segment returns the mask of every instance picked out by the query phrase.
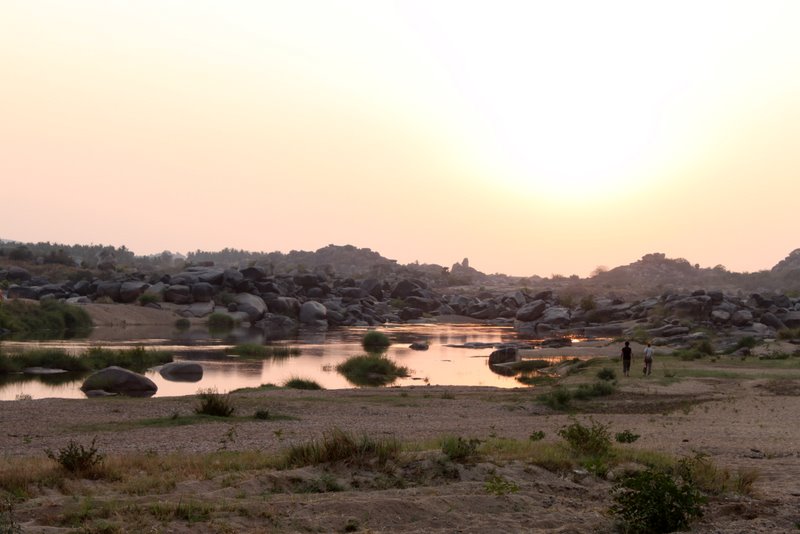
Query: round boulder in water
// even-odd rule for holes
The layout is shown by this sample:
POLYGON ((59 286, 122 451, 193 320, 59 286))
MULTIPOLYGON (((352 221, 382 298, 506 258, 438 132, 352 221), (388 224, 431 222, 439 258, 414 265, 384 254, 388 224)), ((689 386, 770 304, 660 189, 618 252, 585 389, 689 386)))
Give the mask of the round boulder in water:
POLYGON ((111 366, 96 372, 91 375, 86 379, 81 387, 82 391, 100 390, 112 393, 117 393, 123 395, 138 397, 148 397, 154 395, 158 388, 155 383, 147 377, 120 367, 115 366, 111 366))
POLYGON ((183 382, 197 382, 201 380, 203 376, 203 369, 200 364, 193 362, 180 361, 168 363, 160 367, 159 372, 163 378, 170 381, 183 382))

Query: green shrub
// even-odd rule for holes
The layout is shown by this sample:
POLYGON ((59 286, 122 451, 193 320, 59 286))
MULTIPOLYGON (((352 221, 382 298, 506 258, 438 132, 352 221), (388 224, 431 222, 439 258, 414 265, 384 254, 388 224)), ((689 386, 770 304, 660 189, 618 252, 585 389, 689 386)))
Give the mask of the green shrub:
POLYGON ((205 415, 224 417, 229 417, 234 413, 235 409, 229 395, 220 394, 214 389, 207 389, 198 392, 199 405, 195 409, 195 413, 205 415))
POLYGON ((484 485, 484 489, 487 493, 500 496, 518 492, 520 488, 519 485, 512 481, 510 481, 500 475, 494 474, 487 479, 484 485))
POLYGON ((94 370, 112 366, 117 366, 138 372, 142 372, 151 367, 171 362, 173 358, 172 354, 162 351, 148 350, 141 346, 132 349, 118 350, 113 350, 96 347, 91 348, 86 354, 78 358, 79 361, 85 361, 90 369, 94 370))
POLYGON ((18 336, 26 336, 47 339, 81 337, 88 334, 92 326, 92 321, 88 313, 83 308, 67 304, 56 300, 52 299, 38 302, 15 300, 0 302, 0 329, 5 329, 18 336))
POLYGON ((400 443, 394 438, 375 440, 365 435, 357 438, 337 428, 325 432, 321 440, 313 440, 304 444, 294 445, 285 454, 285 462, 287 466, 298 467, 335 462, 343 462, 356 465, 363 465, 376 464, 380 466, 385 465, 389 460, 397 458, 400 452, 400 443))
POLYGON ((362 345, 365 350, 370 351, 382 351, 389 347, 391 343, 389 337, 384 333, 372 330, 365 334, 362 339, 362 345))
POLYGON ((612 383, 603 381, 604 382, 596 382, 590 385, 584 384, 580 384, 576 389, 572 391, 572 398, 579 400, 587 400, 591 398, 602 396, 607 396, 613 394, 616 390, 615 386, 612 383))
POLYGON ((589 294, 580 299, 580 308, 584 311, 588 312, 594 310, 596 306, 595 300, 593 295, 589 294))
POLYGON ((564 439, 568 445, 576 454, 596 457, 604 457, 611 451, 611 437, 607 426, 593 420, 590 427, 585 426, 576 420, 571 424, 558 430, 558 435, 564 439))
POLYGON ((478 439, 471 439, 467 440, 459 436, 444 436, 441 441, 441 451, 452 461, 464 462, 477 456, 477 448, 480 442, 478 439))
POLYGON ((225 331, 233 329, 236 325, 234 318, 227 314, 215 312, 208 316, 207 324, 210 330, 219 331, 225 331))
POLYGON ((22 534, 22 528, 15 518, 14 514, 15 502, 10 496, 5 496, 2 502, 0 502, 0 534, 22 534))
POLYGON ((306 379, 295 377, 288 379, 284 384, 284 387, 288 388, 306 390, 319 390, 323 389, 321 385, 314 381, 309 379, 306 379))
POLYGON ((712 344, 709 340, 701 340, 695 344, 693 348, 699 352, 705 355, 712 355, 715 353, 715 349, 712 344))
POLYGON ((103 461, 104 455, 100 454, 95 444, 97 438, 94 438, 88 448, 71 441, 56 453, 47 448, 45 452, 48 458, 58 463, 62 468, 71 473, 78 474, 89 474, 99 464, 103 461))
POLYGON ((263 420, 267 420, 270 418, 270 414, 269 410, 263 409, 258 409, 254 414, 254 418, 257 419, 263 420))
POLYGON ((623 432, 617 433, 615 434, 615 438, 617 442, 622 443, 633 443, 639 439, 640 435, 634 433, 628 430, 624 430, 623 432))
POLYGON ((336 370, 352 383, 359 386, 376 386, 385 385, 394 381, 399 377, 404 377, 408 376, 408 369, 403 366, 399 366, 384 356, 372 354, 358 356, 352 357, 337 366, 336 370))
POLYGON ((788 340, 796 339, 800 338, 800 328, 785 328, 778 331, 778 335, 779 339, 788 340))
POLYGON ((191 323, 189 319, 187 318, 181 318, 176 320, 175 324, 175 328, 179 330, 186 330, 190 328, 191 327, 191 323))
POLYGON ((614 503, 610 509, 611 514, 618 517, 625 532, 633 533, 652 534, 668 533, 686 529, 694 518, 701 517, 703 512, 702 507, 706 499, 690 481, 683 481, 679 484, 668 474, 650 469, 625 476, 614 487, 612 491, 614 503))
POLYGON ((543 431, 534 431, 530 434, 529 439, 532 441, 541 441, 545 436, 545 432, 543 431))
POLYGON ((572 395, 568 389, 560 385, 553 388, 550 392, 539 395, 537 399, 552 409, 561 410, 568 408, 572 399, 572 395))
POLYGON ((597 378, 601 380, 608 381, 614 381, 616 378, 616 374, 614 370, 609 368, 604 367, 597 372, 597 378))
POLYGON ((40 367, 60 369, 73 372, 86 372, 105 368, 113 365, 140 372, 156 365, 172 362, 172 355, 162 351, 149 351, 141 347, 123 350, 110 350, 97 347, 93 347, 82 356, 73 356, 68 354, 62 349, 37 349, 13 355, 0 354, 0 374, 4 373, 17 372, 24 368, 31 367, 40 367))

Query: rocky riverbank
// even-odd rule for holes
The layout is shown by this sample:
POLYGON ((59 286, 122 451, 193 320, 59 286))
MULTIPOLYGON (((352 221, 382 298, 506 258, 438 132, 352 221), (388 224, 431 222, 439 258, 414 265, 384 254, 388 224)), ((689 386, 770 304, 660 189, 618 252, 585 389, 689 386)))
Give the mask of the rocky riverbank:
POLYGON ((800 298, 778 292, 742 294, 702 288, 689 292, 666 291, 656 296, 624 299, 612 296, 586 295, 579 299, 551 290, 533 292, 527 289, 434 287, 422 279, 391 276, 384 278, 340 278, 323 272, 296 274, 271 274, 266 268, 254 266, 240 269, 198 265, 173 274, 131 273, 56 282, 34 275, 18 265, 0 272, 0 278, 8 287, 4 296, 13 299, 61 299, 74 304, 94 304, 94 315, 103 325, 113 321, 113 313, 96 305, 126 304, 138 306, 137 311, 126 312, 132 319, 125 324, 143 324, 142 321, 174 321, 173 314, 158 313, 164 309, 186 318, 204 319, 215 313, 228 315, 236 321, 264 329, 268 337, 287 337, 300 327, 375 326, 379 324, 427 321, 456 316, 478 322, 511 325, 522 335, 538 339, 563 336, 627 338, 684 348, 713 336, 719 349, 733 348, 742 338, 771 339, 785 333, 792 337, 800 326, 800 298))

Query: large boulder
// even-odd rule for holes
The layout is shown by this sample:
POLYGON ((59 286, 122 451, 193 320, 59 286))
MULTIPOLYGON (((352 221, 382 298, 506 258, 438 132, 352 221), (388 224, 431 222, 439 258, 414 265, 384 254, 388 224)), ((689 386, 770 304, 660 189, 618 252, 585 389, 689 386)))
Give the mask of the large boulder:
POLYGON ((748 310, 743 309, 735 312, 731 317, 731 322, 736 326, 745 326, 751 324, 753 321, 753 314, 748 310))
POLYGON ((121 284, 122 283, 113 281, 103 281, 97 284, 97 288, 95 294, 97 298, 107 297, 115 301, 119 301, 121 284))
POLYGON ((515 318, 519 321, 525 322, 534 321, 540 318, 548 305, 542 300, 537 300, 522 306, 517 312, 515 318))
POLYGON ((391 294, 391 298, 398 298, 403 299, 411 295, 413 291, 421 287, 421 285, 415 281, 407 279, 399 281, 393 290, 391 294))
POLYGON ((224 271, 217 269, 210 269, 210 270, 197 271, 197 278, 199 282, 208 283, 214 285, 221 285, 223 282, 224 271))
POLYGON ((213 285, 207 282, 199 282, 191 286, 191 291, 192 297, 195 302, 210 302, 215 294, 215 289, 213 285))
POLYGON ((800 327, 800 311, 793 311, 785 314, 781 319, 785 326, 789 328, 795 328, 800 327))
POLYGON ((17 266, 12 266, 7 269, 6 275, 6 279, 12 282, 20 282, 30 280, 32 275, 29 271, 21 267, 17 266))
POLYGON ((253 325, 264 330, 265 337, 268 339, 280 339, 285 338, 295 333, 299 326, 296 320, 286 316, 270 313, 265 313, 264 317, 253 325))
POLYGON ((159 368, 159 372, 163 378, 170 381, 183 382, 197 382, 201 380, 203 376, 203 369, 201 365, 195 362, 181 361, 164 364, 159 368))
POLYGON ((540 320, 540 324, 549 325, 558 328, 566 326, 570 323, 570 312, 567 308, 559 306, 554 306, 547 309, 542 316, 540 320))
POLYGON ((290 317, 297 317, 301 307, 300 303, 296 298, 290 297, 278 297, 266 302, 270 313, 278 314, 290 317))
POLYGON ((518 361, 518 353, 516 348, 512 347, 506 347, 492 352, 489 357, 489 365, 494 365, 507 363, 514 362, 518 361))
POLYGON ((760 317, 760 322, 776 330, 780 330, 786 327, 784 323, 774 314, 770 312, 766 312, 760 317))
POLYGON ((361 282, 360 287, 370 295, 374 297, 379 300, 383 300, 383 291, 382 286, 380 280, 374 278, 370 278, 365 280, 361 282))
POLYGON ((267 271, 262 267, 252 266, 239 270, 245 279, 255 282, 263 280, 267 277, 267 271))
POLYGON ((123 303, 129 303, 133 302, 143 294, 149 286, 147 283, 139 281, 129 281, 121 284, 119 291, 119 301, 123 303))
POLYGON ((163 297, 166 302, 171 302, 177 304, 188 304, 192 302, 191 290, 190 286, 178 284, 176 285, 171 285, 164 290, 164 295, 163 297))
POLYGON ((327 310, 324 305, 314 300, 303 303, 300 309, 299 316, 300 322, 305 325, 315 327, 327 327, 327 310))
POLYGON ((7 298, 12 299, 29 299, 34 300, 38 299, 38 291, 36 288, 16 285, 13 285, 8 288, 7 293, 7 298))
POLYGON ((80 389, 84 391, 98 390, 130 396, 139 397, 143 397, 152 396, 158 389, 155 383, 147 377, 123 368, 115 366, 111 366, 96 372, 87 377, 80 389))
POLYGON ((247 293, 239 293, 233 298, 237 305, 237 311, 241 312, 245 312, 248 316, 251 323, 258 321, 264 314, 267 310, 267 306, 265 302, 261 297, 247 293))

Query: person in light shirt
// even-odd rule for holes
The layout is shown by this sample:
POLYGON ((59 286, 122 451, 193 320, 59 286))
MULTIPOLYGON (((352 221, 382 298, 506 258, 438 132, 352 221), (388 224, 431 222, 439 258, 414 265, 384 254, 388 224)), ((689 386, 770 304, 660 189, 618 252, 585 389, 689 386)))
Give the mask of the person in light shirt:
POLYGON ((647 343, 647 347, 644 350, 644 365, 643 372, 646 376, 650 375, 652 371, 652 367, 653 357, 654 351, 651 345, 651 343, 647 343))

